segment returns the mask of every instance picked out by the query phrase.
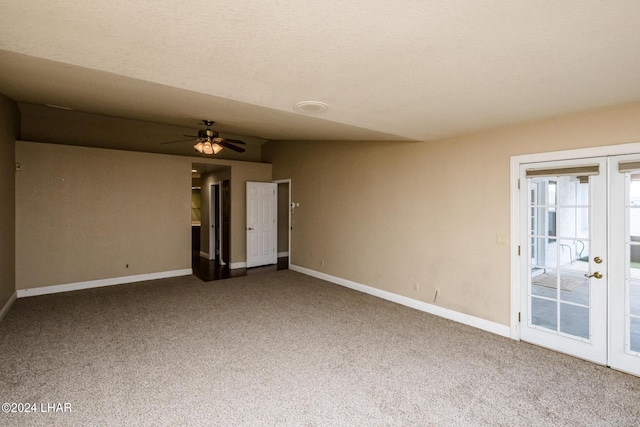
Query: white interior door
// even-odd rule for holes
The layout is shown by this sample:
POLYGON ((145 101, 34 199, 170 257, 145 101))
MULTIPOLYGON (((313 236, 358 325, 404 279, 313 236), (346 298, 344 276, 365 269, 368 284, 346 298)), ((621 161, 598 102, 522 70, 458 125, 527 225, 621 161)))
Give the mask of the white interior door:
POLYGON ((247 267, 253 267, 257 266, 277 263, 277 183, 253 182, 247 182, 247 215, 246 219, 247 225, 246 237, 247 245, 247 267))
POLYGON ((607 364, 607 167, 606 158, 526 164, 520 166, 520 217, 521 242, 528 242, 521 246, 521 287, 521 339, 529 342, 601 364, 607 364))

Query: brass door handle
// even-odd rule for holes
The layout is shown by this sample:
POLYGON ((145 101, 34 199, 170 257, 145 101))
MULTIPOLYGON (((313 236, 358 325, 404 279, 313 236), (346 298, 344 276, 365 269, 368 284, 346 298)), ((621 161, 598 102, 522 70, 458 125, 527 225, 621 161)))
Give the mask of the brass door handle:
POLYGON ((590 275, 588 274, 583 275, 588 278, 589 278, 593 277, 597 279, 600 279, 604 276, 599 272, 597 271, 590 275))
POLYGON ((603 262, 603 260, 599 257, 595 257, 594 260, 595 263, 599 264, 603 262))

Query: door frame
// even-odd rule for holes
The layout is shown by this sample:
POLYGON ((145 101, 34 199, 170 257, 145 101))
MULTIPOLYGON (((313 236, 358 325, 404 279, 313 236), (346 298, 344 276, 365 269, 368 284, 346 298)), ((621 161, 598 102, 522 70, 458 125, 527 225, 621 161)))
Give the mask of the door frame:
POLYGON ((229 265, 229 268, 233 269, 230 256, 231 252, 231 178, 221 180, 220 190, 221 194, 220 196, 221 224, 221 234, 220 249, 221 253, 220 260, 220 265, 229 265))
POLYGON ((521 285, 520 281, 521 275, 519 248, 527 242, 520 242, 520 191, 519 187, 520 169, 521 164, 553 161, 586 159, 594 157, 605 157, 640 153, 640 142, 586 148, 512 156, 510 160, 510 264, 511 268, 510 281, 511 298, 510 317, 510 335, 512 339, 520 341, 521 332, 520 323, 521 285))
POLYGON ((209 189, 209 240, 209 260, 217 260, 221 265, 225 265, 222 261, 222 202, 221 181, 210 184, 209 189), (215 209, 215 202, 217 198, 218 204, 218 209, 215 209), (216 237, 218 242, 218 251, 216 254, 216 237), (210 231, 215 229, 214 234, 210 231))
MULTIPOLYGON (((288 263, 287 267, 290 268, 291 262, 291 254, 292 250, 291 246, 292 216, 291 200, 292 198, 292 179, 281 179, 279 180, 274 180, 271 182, 278 184, 288 184, 288 201, 287 206, 288 214, 287 235, 288 241, 287 245, 288 249, 288 263)), ((281 224, 277 224, 278 227, 281 224)))

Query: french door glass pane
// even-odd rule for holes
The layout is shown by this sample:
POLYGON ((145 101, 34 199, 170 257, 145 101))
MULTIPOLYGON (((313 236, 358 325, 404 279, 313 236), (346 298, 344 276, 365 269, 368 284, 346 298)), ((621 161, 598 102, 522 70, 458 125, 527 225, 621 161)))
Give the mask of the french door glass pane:
POLYGON ((640 282, 634 281, 630 281, 629 288, 629 303, 630 315, 640 317, 640 282))
POLYGON ((557 301, 533 297, 531 299, 531 322, 533 325, 542 327, 556 331, 557 329, 557 301))
POLYGON ((630 317, 630 350, 634 352, 640 353, 640 318, 634 317, 630 317))
POLYGON ((581 305, 588 308, 590 304, 590 284, 588 279, 583 275, 585 274, 577 275, 572 272, 567 272, 567 274, 561 276, 561 283, 560 300, 564 302, 568 302, 581 305))
POLYGON ((531 178, 529 182, 531 193, 529 198, 531 267, 530 286, 530 321, 532 325, 552 330, 584 339, 589 339, 590 325, 590 284, 584 273, 589 273, 590 233, 589 200, 589 179, 585 177, 569 176, 531 178))
POLYGON ((629 256, 628 261, 627 295, 626 295, 629 323, 629 328, 627 338, 629 349, 634 352, 640 352, 640 175, 636 174, 630 174, 629 177, 628 211, 628 228, 629 232, 628 241, 628 252, 629 256))
POLYGON ((531 235, 542 236, 556 236, 556 208, 540 207, 531 207, 531 235))
POLYGON ((581 271, 585 273, 589 271, 589 240, 573 239, 563 239, 559 241, 559 247, 560 253, 558 257, 559 267, 565 269, 575 271, 581 271))
POLYGON ((585 205, 589 205, 589 191, 588 180, 586 177, 570 176, 563 176, 552 179, 557 181, 557 205, 562 206, 585 205))
POLYGON ((564 238, 588 238, 589 234, 589 222, 588 207, 570 206, 566 206, 557 209, 557 236, 564 238))
POLYGON ((553 268, 557 267, 557 239, 537 238, 535 237, 531 239, 532 247, 532 267, 545 270, 549 268, 553 268))
POLYGON ((531 294, 548 298, 556 299, 557 295, 558 273, 556 269, 548 268, 540 268, 532 273, 531 284, 531 294))
POLYGON ((640 280, 640 244, 635 244, 632 242, 629 246, 629 278, 632 280, 640 280))
POLYGON ((589 308, 587 307, 578 306, 567 304, 560 304, 560 331, 564 333, 580 337, 585 339, 589 339, 589 308))

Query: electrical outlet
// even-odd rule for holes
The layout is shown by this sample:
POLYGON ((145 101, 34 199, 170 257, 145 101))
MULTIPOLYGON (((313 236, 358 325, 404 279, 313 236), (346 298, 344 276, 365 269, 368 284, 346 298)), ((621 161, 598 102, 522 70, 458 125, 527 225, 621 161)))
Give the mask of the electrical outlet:
POLYGON ((413 290, 417 292, 418 290, 419 292, 419 284, 418 282, 414 282, 413 286, 413 290))
POLYGON ((323 261, 322 259, 320 262, 321 267, 324 267, 325 263, 324 259, 323 261))
POLYGON ((507 234, 496 234, 496 244, 501 245, 506 245, 507 243, 507 234))

